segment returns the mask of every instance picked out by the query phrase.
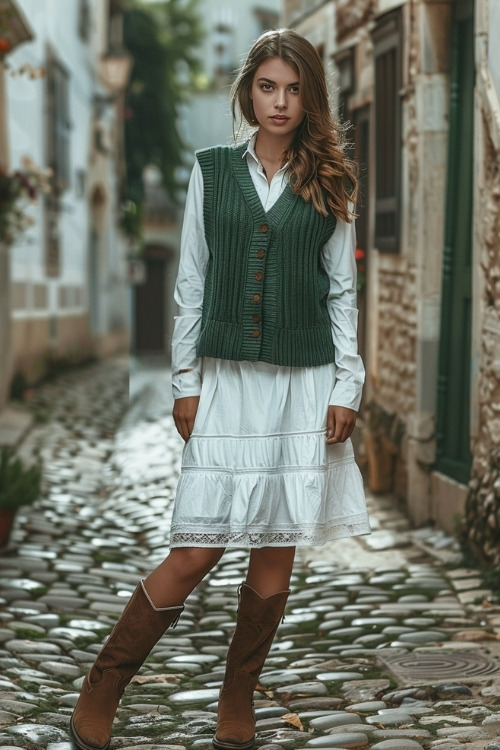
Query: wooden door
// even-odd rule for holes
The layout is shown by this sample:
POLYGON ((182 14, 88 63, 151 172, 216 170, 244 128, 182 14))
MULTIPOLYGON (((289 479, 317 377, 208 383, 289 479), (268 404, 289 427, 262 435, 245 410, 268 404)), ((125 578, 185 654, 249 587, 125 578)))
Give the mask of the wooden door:
POLYGON ((134 348, 136 353, 141 354, 165 352, 166 346, 165 321, 166 265, 166 259, 162 257, 145 257, 146 271, 146 278, 145 282, 134 287, 135 293, 134 317, 135 321, 135 337, 134 348))

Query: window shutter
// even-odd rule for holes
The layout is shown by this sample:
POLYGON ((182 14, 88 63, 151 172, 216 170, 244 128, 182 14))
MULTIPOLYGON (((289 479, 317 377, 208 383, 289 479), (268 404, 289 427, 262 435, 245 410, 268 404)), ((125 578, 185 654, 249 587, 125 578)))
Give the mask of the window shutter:
POLYGON ((397 253, 400 249, 401 129, 401 105, 400 92, 402 83, 401 64, 401 10, 390 13, 380 19, 373 33, 375 76, 375 95, 374 99, 375 111, 375 246, 380 252, 397 253))
POLYGON ((53 56, 48 63, 48 108, 48 161, 54 173, 54 185, 57 192, 62 191, 68 187, 70 182, 70 136, 71 126, 69 112, 69 77, 67 71, 53 56))

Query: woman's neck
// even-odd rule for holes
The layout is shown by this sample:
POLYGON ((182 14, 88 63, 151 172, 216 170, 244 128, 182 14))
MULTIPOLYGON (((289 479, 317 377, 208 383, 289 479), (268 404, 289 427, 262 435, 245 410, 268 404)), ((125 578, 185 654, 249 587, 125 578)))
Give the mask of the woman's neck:
POLYGON ((293 139, 292 137, 270 137, 266 132, 257 131, 255 146, 255 151, 260 160, 272 164, 277 164, 282 165, 284 160, 285 155, 293 139))

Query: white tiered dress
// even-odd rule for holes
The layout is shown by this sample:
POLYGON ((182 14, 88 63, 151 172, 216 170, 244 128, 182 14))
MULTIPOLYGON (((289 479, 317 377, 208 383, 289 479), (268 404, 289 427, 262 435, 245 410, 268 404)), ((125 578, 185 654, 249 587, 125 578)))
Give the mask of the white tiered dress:
MULTIPOLYGON (((173 336, 173 398, 201 395, 194 430, 184 449, 171 526, 170 547, 247 547, 320 545, 332 539, 371 533, 361 477, 355 461, 351 441, 333 445, 326 445, 326 420, 329 403, 358 410, 365 371, 357 351, 356 269, 354 257, 355 236, 353 225, 338 221, 334 233, 324 247, 322 262, 331 280, 329 304, 336 363, 306 368, 276 366, 261 362, 237 361, 196 357, 196 342, 200 330, 205 271, 209 255, 203 224, 203 176, 196 161, 188 191, 182 237, 180 265, 175 294, 179 309, 173 336)), ((252 181, 266 212, 280 196, 286 184, 284 168, 275 174, 270 186, 255 152, 253 137, 244 155, 252 181)))

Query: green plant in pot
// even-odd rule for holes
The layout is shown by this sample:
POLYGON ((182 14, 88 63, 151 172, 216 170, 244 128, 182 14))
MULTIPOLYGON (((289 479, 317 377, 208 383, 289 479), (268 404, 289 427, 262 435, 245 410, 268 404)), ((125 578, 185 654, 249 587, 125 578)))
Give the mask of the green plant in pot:
POLYGON ((0 548, 5 547, 8 542, 14 518, 18 508, 24 505, 30 505, 36 500, 40 493, 41 483, 41 470, 39 466, 28 466, 19 458, 14 457, 11 450, 5 448, 0 451, 0 548))

